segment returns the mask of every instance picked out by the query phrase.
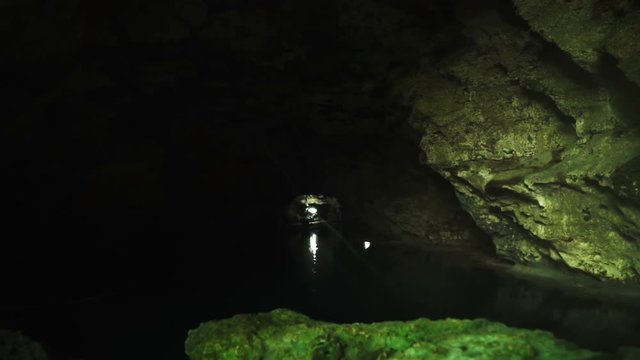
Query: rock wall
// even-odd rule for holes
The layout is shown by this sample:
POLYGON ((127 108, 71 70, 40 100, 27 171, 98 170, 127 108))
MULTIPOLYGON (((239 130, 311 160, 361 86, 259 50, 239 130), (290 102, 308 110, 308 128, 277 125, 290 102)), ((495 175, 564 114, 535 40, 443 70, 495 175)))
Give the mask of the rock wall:
MULTIPOLYGON (((335 0, 311 6, 288 0, 277 2, 178 0, 85 3, 69 0, 43 6, 37 1, 7 1, 0 5, 4 50, 0 62, 7 70, 2 76, 9 103, 0 138, 4 153, 21 155, 7 161, 8 179, 15 191, 5 201, 14 213, 16 228, 92 231, 99 228, 110 234, 166 233, 171 217, 176 234, 204 222, 220 201, 235 209, 220 212, 234 219, 252 216, 232 195, 255 191, 246 198, 268 198, 269 208, 288 195, 325 190, 343 197, 370 223, 394 236, 434 244, 470 244, 477 237, 469 221, 430 174, 402 163, 400 155, 414 162, 411 138, 404 130, 405 106, 411 109, 410 123, 420 131, 424 162, 455 186, 458 198, 479 226, 492 236, 499 255, 520 263, 557 265, 606 279, 639 280, 640 141, 638 136, 640 85, 639 42, 634 40, 640 16, 637 2, 623 0, 405 1, 335 0), (193 208, 189 216, 163 209, 193 208)), ((124 244, 112 252, 127 253, 124 244)), ((92 247, 101 248, 104 240, 98 239, 92 247)))
POLYGON ((634 281, 640 280, 640 204, 638 200, 638 162, 640 158, 639 108, 636 101, 638 93, 635 55, 638 47, 633 30, 639 12, 633 6, 611 1, 544 1, 516 1, 512 13, 492 11, 479 13, 465 20, 463 33, 468 41, 441 59, 426 61, 421 70, 398 84, 398 91, 413 108, 410 122, 423 133, 421 144, 427 163, 452 183, 462 204, 484 230, 492 235, 498 252, 501 256, 523 264, 543 264, 559 268, 569 268, 603 279, 634 281))
POLYGON ((445 25, 433 3, 356 0, 334 0, 316 4, 286 1, 173 0, 93 1, 62 0, 50 5, 37 0, 11 0, 0 3, 0 39, 5 44, 0 63, 6 71, 0 75, 7 96, 6 119, 0 126, 0 149, 8 156, 5 166, 7 225, 25 238, 48 239, 63 233, 65 241, 44 241, 46 249, 25 241, 25 248, 38 249, 38 256, 29 256, 34 265, 68 263, 69 274, 75 273, 80 258, 88 272, 100 273, 116 260, 124 265, 119 276, 129 281, 131 273, 153 273, 175 262, 176 252, 202 248, 198 234, 215 232, 211 220, 226 228, 258 216, 266 228, 277 221, 279 206, 304 193, 336 194, 347 210, 384 236, 438 245, 482 246, 491 245, 452 196, 451 187, 426 167, 419 167, 415 133, 406 136, 406 110, 387 94, 390 84, 412 69, 419 60, 447 41, 439 29, 445 25), (177 242, 178 236, 194 240, 177 242), (86 257, 72 256, 80 250, 86 257), (139 264, 142 257, 150 266, 139 264))

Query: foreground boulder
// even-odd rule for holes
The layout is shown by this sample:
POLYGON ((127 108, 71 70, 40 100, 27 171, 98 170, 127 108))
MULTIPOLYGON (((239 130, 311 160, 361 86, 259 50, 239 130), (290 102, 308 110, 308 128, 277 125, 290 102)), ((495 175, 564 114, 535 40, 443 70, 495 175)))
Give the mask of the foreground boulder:
POLYGON ((21 333, 16 331, 0 329, 0 359, 15 360, 46 360, 50 358, 41 344, 32 340, 21 333))
POLYGON ((285 309, 278 309, 268 313, 237 315, 229 319, 208 322, 189 332, 186 342, 186 351, 191 360, 236 359, 461 359, 584 359, 607 358, 602 354, 580 349, 569 343, 556 339, 549 332, 510 328, 502 324, 483 320, 460 320, 454 319, 436 320, 420 319, 408 322, 386 322, 367 324, 335 324, 313 320, 301 314, 285 309))

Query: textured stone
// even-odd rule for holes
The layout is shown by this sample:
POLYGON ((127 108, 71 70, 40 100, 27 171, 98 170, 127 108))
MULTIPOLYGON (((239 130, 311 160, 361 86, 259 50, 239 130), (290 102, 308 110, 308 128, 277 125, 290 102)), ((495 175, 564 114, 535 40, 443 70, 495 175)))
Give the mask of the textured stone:
POLYGON ((617 59, 620 67, 630 79, 640 85, 640 66, 636 60, 640 52, 640 42, 633 40, 640 29, 640 11, 635 1, 623 0, 619 1, 602 0, 566 1, 547 0, 543 1, 533 0, 513 0, 518 12, 529 23, 531 27, 546 39, 556 44, 570 55, 580 66, 594 73, 598 71, 598 67, 602 52, 606 51, 617 59))
POLYGON ((34 341, 19 332, 0 329, 0 359, 15 360, 45 360, 49 359, 48 355, 40 343, 34 341))
POLYGON ((490 240, 475 225, 471 217, 460 207, 454 193, 449 188, 448 184, 416 161, 416 148, 403 143, 392 142, 387 139, 380 139, 378 143, 386 145, 376 150, 368 150, 366 155, 359 158, 356 166, 350 163, 344 164, 327 182, 329 191, 336 194, 348 209, 360 216, 373 236, 388 240, 395 240, 436 247, 446 246, 451 247, 486 248, 491 246, 490 240))
MULTIPOLYGON (((561 52, 541 38, 506 23, 495 13, 479 14, 467 23, 465 33, 474 43, 441 61, 437 66, 429 66, 401 84, 412 105, 411 123, 424 133, 421 144, 428 163, 453 184, 462 203, 480 226, 493 236, 498 253, 517 262, 554 264, 579 270, 603 279, 638 280, 640 271, 639 230, 640 205, 635 199, 637 158, 640 153, 640 138, 636 121, 630 120, 610 98, 616 90, 607 86, 569 60, 563 58, 561 52)), ((525 8, 522 1, 518 8, 526 15, 542 9, 525 8)), ((536 19, 542 28, 554 19, 536 19)), ((585 52, 581 62, 588 63, 590 55, 585 52)))
POLYGON ((619 68, 626 74, 629 79, 633 80, 636 84, 640 85, 640 64, 637 60, 640 55, 640 41, 630 41, 635 38, 640 31, 640 11, 636 11, 615 24, 618 25, 610 32, 604 44, 606 51, 617 59, 619 68))
POLYGON ((341 325, 312 320, 305 316, 286 309, 279 309, 268 313, 237 315, 229 319, 203 323, 196 329, 190 331, 186 343, 186 351, 191 360, 236 359, 447 359, 561 359, 592 359, 602 355, 586 350, 580 349, 569 343, 555 339, 549 332, 517 329, 485 320, 464 320, 450 319, 434 321, 425 318, 407 322, 385 322, 369 324, 354 323, 341 325))

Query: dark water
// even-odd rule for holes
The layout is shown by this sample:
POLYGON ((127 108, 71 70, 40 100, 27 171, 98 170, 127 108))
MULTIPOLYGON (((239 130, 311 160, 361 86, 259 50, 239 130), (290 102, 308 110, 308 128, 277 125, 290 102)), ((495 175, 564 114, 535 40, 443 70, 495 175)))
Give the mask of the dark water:
MULTIPOLYGON (((23 330, 25 334, 44 343, 59 359, 185 359, 183 344, 187 331, 204 321, 228 317, 237 313, 267 311, 281 307, 291 308, 317 319, 337 322, 407 320, 419 317, 440 318, 487 318, 514 326, 545 329, 591 349, 612 350, 618 346, 640 344, 640 318, 637 308, 569 295, 558 290, 504 276, 468 260, 471 253, 446 254, 369 238, 351 230, 347 223, 340 229, 325 226, 288 228, 247 223, 236 224, 229 234, 213 232, 200 238, 179 241, 167 258, 172 262, 165 268, 131 272, 132 279, 122 278, 120 287, 113 283, 111 287, 85 285, 73 291, 49 293, 48 300, 37 304, 21 303, 22 308, 2 308, 2 326, 23 330)), ((161 256, 150 248, 147 256, 161 256)))

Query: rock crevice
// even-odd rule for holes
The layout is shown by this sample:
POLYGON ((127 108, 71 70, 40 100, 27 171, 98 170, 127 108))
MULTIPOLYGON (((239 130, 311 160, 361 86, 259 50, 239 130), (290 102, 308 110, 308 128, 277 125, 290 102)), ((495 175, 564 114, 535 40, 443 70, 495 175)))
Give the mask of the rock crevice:
MULTIPOLYGON (((640 113, 631 99, 636 92, 633 73, 623 59, 610 54, 620 66, 620 70, 599 51, 606 40, 595 36, 597 30, 585 28, 585 6, 569 3, 570 9, 558 9, 560 2, 546 3, 514 0, 516 11, 537 34, 507 21, 495 11, 484 12, 466 20, 464 33, 470 40, 468 46, 425 68, 403 81, 401 91, 413 106, 410 122, 423 133, 421 145, 427 163, 452 183, 461 202, 480 227, 493 236, 497 251, 501 256, 520 263, 548 263, 570 268, 607 280, 638 281, 640 262, 639 232, 640 226, 640 203, 628 198, 637 186, 637 179, 624 172, 637 173, 632 165, 640 154, 640 138, 636 121, 640 113), (577 34, 588 30, 589 34, 577 34)), ((620 33, 620 26, 601 18, 592 20, 603 31, 620 33)), ((635 17, 636 10, 630 7, 621 10, 630 11, 623 16, 635 17)), ((633 34, 627 32, 626 43, 632 42, 633 34)))

